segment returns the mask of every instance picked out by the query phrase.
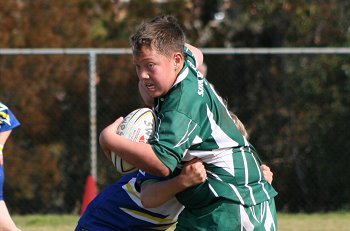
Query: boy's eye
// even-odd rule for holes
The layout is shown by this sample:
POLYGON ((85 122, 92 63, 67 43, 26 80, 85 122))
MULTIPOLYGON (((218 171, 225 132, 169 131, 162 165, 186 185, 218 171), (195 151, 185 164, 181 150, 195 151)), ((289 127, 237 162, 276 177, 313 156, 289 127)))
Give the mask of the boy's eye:
POLYGON ((148 66, 148 68, 153 68, 154 67, 154 63, 149 63, 148 66))

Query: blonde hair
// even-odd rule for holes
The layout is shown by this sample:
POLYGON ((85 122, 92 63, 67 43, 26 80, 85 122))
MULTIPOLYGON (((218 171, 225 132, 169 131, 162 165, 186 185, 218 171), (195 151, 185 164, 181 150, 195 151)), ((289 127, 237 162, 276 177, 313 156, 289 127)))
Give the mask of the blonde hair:
POLYGON ((184 55, 185 43, 185 35, 176 18, 170 15, 162 15, 155 18, 140 25, 135 33, 130 37, 130 41, 132 49, 134 55, 138 55, 143 47, 146 47, 150 49, 154 49, 161 54, 169 57, 173 52, 180 52, 184 55))
POLYGON ((232 118, 238 129, 241 133, 246 139, 249 139, 249 135, 244 125, 234 113, 230 111, 230 114, 232 118))

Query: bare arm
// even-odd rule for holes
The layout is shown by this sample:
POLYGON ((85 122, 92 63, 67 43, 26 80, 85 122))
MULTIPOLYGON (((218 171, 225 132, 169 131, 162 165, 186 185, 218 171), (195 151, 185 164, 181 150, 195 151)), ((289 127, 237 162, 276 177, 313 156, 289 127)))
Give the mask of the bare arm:
POLYGON ((142 184, 141 191, 141 202, 145 208, 152 208, 157 207, 163 204, 180 192, 191 186, 204 182, 207 178, 206 171, 202 161, 199 159, 193 159, 185 164, 184 167, 179 175, 175 177, 168 180, 161 181, 155 182, 146 182, 142 184))
POLYGON ((117 134, 116 131, 123 118, 121 116, 113 123, 105 128, 101 133, 99 139, 100 145, 104 152, 107 158, 110 159, 110 150, 116 153, 124 160, 136 167, 157 176, 166 176, 170 174, 170 171, 167 166, 163 164, 157 156, 150 144, 143 143, 139 142, 135 142, 127 139, 117 134))
POLYGON ((9 131, 0 132, 0 166, 3 165, 3 152, 2 150, 6 142, 12 131, 13 130, 7 130, 9 131))

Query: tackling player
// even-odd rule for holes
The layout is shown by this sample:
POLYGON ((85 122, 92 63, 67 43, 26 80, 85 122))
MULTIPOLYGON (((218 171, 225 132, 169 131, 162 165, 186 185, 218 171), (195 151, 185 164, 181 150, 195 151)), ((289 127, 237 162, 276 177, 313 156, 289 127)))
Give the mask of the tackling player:
MULTIPOLYGON (((207 176, 203 163, 198 159, 194 159, 185 165, 180 175, 170 179, 152 176, 140 170, 139 171, 127 174, 115 183, 109 186, 100 193, 88 206, 78 223, 75 231, 93 231, 132 230, 136 231, 145 230, 166 230, 177 222, 178 214, 182 211, 183 207, 174 196, 179 192, 186 188, 205 181, 207 176), (165 184, 172 189, 170 194, 163 193, 162 198, 166 200, 153 208, 146 208, 142 205, 141 198, 141 181, 154 182, 160 182, 160 185, 165 184)), ((160 189, 157 191, 162 195, 162 190, 160 189)))

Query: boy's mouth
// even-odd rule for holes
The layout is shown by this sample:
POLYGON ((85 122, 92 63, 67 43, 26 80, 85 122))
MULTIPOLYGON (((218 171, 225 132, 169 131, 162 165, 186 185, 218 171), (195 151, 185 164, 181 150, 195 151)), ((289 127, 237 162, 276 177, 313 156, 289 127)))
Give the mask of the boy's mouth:
POLYGON ((154 84, 148 83, 144 85, 146 86, 146 88, 150 90, 153 90, 155 88, 154 84))

